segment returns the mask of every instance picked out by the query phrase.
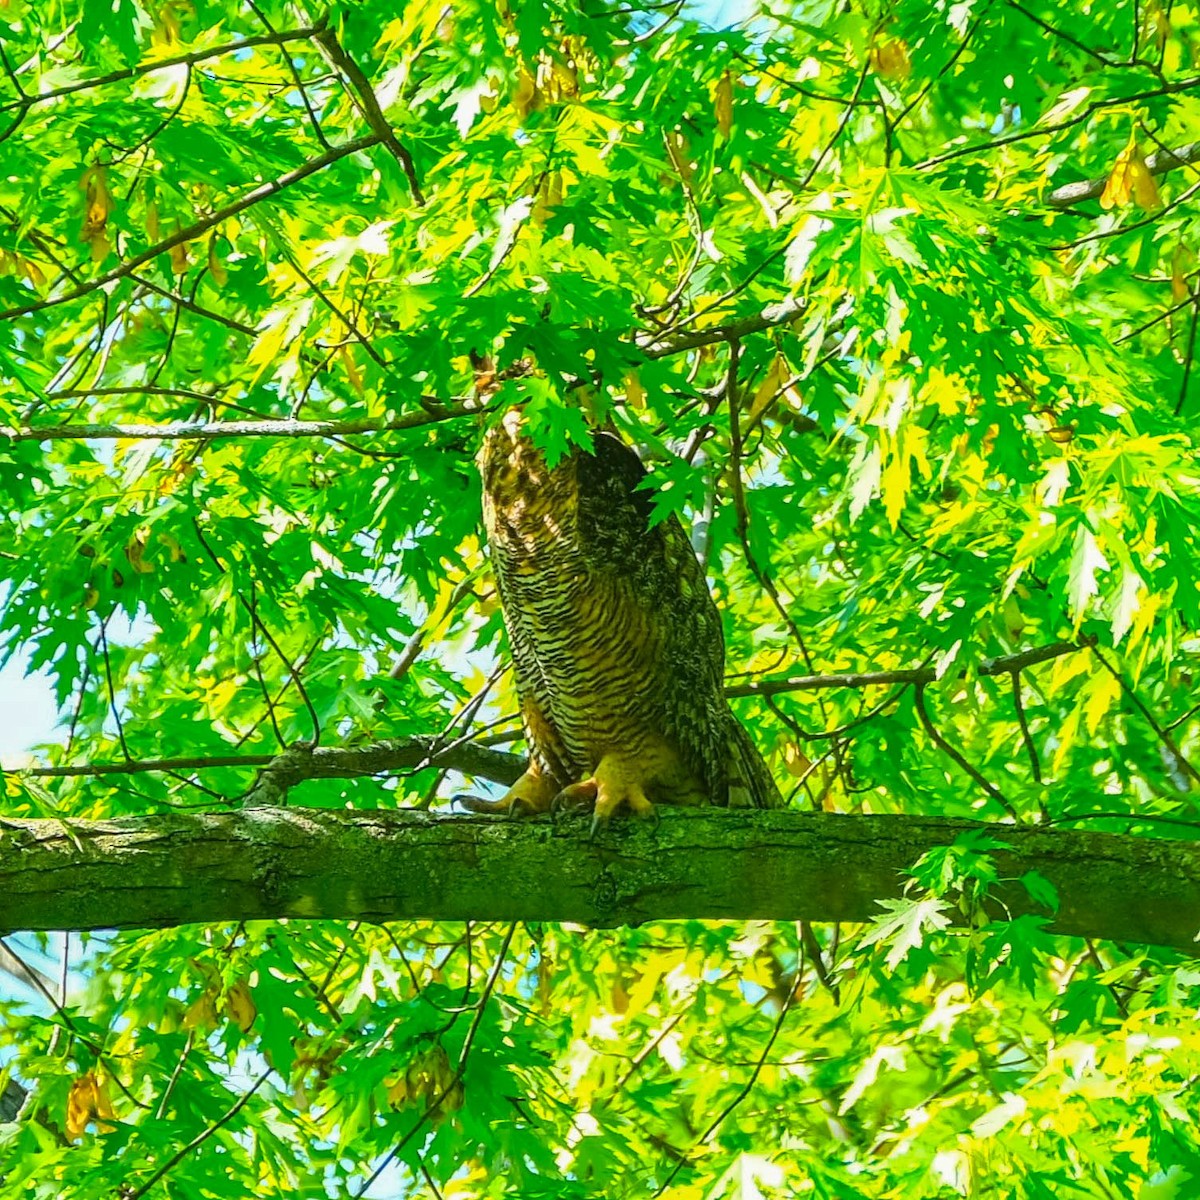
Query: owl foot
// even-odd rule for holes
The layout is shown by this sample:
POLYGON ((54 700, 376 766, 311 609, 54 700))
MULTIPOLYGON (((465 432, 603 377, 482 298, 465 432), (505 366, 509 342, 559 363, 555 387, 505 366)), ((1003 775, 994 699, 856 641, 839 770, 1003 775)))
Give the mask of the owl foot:
POLYGON ((532 816, 549 810, 555 797, 554 784, 544 775, 530 767, 516 782, 504 796, 494 800, 468 795, 455 795, 454 800, 467 810, 476 813, 499 813, 514 817, 532 816))
POLYGON ((614 813, 624 806, 638 818, 656 818, 654 807, 646 796, 639 773, 627 763, 613 756, 604 756, 591 777, 570 785, 558 793, 551 802, 552 811, 592 806, 593 817, 589 836, 593 838, 601 827, 607 824, 614 813))

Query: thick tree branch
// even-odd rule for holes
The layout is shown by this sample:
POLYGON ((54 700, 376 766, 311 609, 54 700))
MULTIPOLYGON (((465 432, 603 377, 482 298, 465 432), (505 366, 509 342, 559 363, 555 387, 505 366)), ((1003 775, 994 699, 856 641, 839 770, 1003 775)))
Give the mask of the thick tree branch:
POLYGON ((1039 911, 1018 879, 1035 870, 1055 887, 1061 905, 1050 926, 1060 933, 1191 949, 1200 921, 1200 843, 907 816, 849 816, 788 811, 668 810, 656 825, 617 819, 594 843, 586 839, 586 818, 513 820, 406 812, 353 812, 287 808, 257 808, 231 812, 90 821, 0 820, 0 931, 173 926, 181 923, 289 917, 381 921, 402 919, 570 921, 606 926, 679 918, 865 921, 878 914, 877 900, 900 895, 906 874, 923 853, 980 830, 1011 848, 995 854, 1002 884, 994 895, 997 916, 1039 911))

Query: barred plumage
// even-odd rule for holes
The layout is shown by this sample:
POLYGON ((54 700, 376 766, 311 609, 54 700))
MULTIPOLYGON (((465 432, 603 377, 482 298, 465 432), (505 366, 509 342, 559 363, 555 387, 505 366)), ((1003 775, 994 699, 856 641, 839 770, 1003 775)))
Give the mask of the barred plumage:
POLYGON ((546 810, 555 797, 594 804, 598 820, 625 806, 644 816, 655 803, 772 807, 782 802, 764 762, 728 708, 723 692, 724 646, 720 617, 699 563, 677 518, 650 526, 651 498, 639 485, 646 473, 634 452, 609 433, 596 433, 593 454, 575 449, 552 469, 523 430, 519 411, 512 410, 487 433, 479 456, 488 542, 510 640, 530 759, 529 770, 501 801, 473 803, 476 808, 546 810))

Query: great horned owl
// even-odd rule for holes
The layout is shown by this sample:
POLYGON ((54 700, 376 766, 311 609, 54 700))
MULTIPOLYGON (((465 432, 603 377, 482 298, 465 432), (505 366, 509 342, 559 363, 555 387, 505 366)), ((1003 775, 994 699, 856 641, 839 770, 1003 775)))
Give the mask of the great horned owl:
POLYGON ((485 526, 513 656, 516 683, 530 759, 526 772, 501 800, 467 802, 475 811, 547 810, 555 800, 591 805, 598 822, 624 806, 643 817, 657 804, 773 807, 783 803, 765 763, 730 710, 723 693, 724 643, 720 617, 695 554, 676 516, 651 526, 652 497, 638 486, 647 475, 634 452, 611 433, 594 434, 594 454, 575 449, 552 468, 524 430, 520 412, 514 409, 486 433, 478 460, 482 475, 485 526))

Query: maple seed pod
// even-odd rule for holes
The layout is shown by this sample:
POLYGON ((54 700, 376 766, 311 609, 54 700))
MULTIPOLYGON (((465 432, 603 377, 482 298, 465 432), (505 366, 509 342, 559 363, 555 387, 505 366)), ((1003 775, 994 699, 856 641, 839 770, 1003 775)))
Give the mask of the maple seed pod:
POLYGON ((243 979, 233 986, 225 999, 225 1014, 244 1033, 248 1033, 257 1015, 257 1009, 250 995, 248 984, 243 979))
POLYGON ((1132 200, 1142 210, 1154 210, 1162 206, 1162 201, 1155 181, 1137 145, 1136 136, 1131 134, 1129 142, 1118 156, 1100 198, 1100 206, 1106 210, 1127 205, 1132 200))
POLYGON ((873 71, 882 78, 892 81, 900 81, 908 78, 911 72, 911 64, 907 44, 901 39, 889 39, 870 51, 870 63, 873 71))
POLYGON ((73 1140, 82 1136, 88 1124, 95 1122, 98 1132, 110 1132, 113 1127, 109 1122, 115 1115, 108 1095, 107 1084, 94 1071, 89 1071, 72 1083, 68 1096, 65 1126, 68 1139, 73 1140))
POLYGON ((714 112, 719 132, 724 139, 728 139, 732 131, 733 107, 733 81, 731 73, 727 70, 723 73, 714 90, 714 112))

